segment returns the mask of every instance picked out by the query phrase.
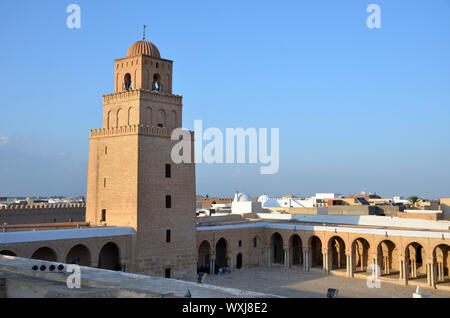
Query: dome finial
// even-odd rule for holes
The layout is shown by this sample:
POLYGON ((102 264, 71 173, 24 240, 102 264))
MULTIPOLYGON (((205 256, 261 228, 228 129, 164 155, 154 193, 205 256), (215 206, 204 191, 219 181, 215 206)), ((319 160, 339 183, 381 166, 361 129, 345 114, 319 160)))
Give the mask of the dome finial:
POLYGON ((145 35, 146 25, 143 25, 143 41, 145 41, 145 35))

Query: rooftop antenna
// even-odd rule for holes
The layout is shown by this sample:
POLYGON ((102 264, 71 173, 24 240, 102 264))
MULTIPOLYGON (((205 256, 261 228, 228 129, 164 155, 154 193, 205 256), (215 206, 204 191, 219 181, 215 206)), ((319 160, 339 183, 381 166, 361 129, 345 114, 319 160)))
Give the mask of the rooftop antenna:
POLYGON ((143 25, 143 41, 145 41, 145 35, 146 25, 143 25))

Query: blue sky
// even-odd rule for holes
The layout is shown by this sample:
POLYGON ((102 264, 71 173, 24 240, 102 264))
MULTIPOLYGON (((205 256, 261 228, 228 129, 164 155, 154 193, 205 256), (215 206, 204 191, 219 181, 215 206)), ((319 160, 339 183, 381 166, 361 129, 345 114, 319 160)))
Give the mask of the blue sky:
POLYGON ((1 70, 0 183, 0 195, 84 195, 86 190, 88 155, 88 131, 102 126, 102 95, 113 92, 113 59, 125 56, 129 45, 141 38, 143 24, 149 25, 148 39, 157 45, 163 57, 174 60, 173 92, 184 96, 183 127, 193 129, 194 119, 202 119, 204 127, 280 128, 280 169, 276 175, 259 175, 259 165, 197 164, 197 194, 230 196, 237 190, 258 194, 281 195, 286 194, 309 195, 319 192, 336 192, 347 194, 363 191, 407 196, 415 194, 429 197, 450 196, 450 0, 342 1, 331 0, 291 1, 21 1, 0 1, 1 70), (71 2, 81 6, 81 29, 66 28, 66 8, 71 2), (381 29, 368 29, 366 7, 373 2, 381 7, 381 29))

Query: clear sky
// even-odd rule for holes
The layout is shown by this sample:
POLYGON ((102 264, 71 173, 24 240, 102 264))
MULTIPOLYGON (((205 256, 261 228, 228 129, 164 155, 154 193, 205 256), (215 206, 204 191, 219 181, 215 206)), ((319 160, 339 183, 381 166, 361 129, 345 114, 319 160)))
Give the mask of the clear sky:
POLYGON ((316 192, 337 192, 345 195, 362 191, 391 195, 450 196, 450 0, 415 0, 365 1, 361 0, 225 1, 132 1, 37 1, 5 0, 0 2, 1 123, 0 130, 0 196, 27 195, 84 195, 86 191, 89 129, 102 127, 102 95, 114 92, 113 59, 125 57, 129 45, 141 38, 143 24, 148 25, 148 39, 157 45, 163 57, 174 60, 173 93, 183 95, 183 127, 193 129, 194 119, 203 119, 203 127, 234 128, 280 128, 280 169, 276 175, 259 175, 259 165, 199 164, 196 168, 198 194, 232 196, 235 190, 245 191, 255 196, 264 193, 275 196, 287 194, 310 195, 316 192), (68 29, 66 8, 71 2, 81 6, 81 29, 68 29), (381 29, 368 29, 366 7, 373 2, 381 7, 381 29))

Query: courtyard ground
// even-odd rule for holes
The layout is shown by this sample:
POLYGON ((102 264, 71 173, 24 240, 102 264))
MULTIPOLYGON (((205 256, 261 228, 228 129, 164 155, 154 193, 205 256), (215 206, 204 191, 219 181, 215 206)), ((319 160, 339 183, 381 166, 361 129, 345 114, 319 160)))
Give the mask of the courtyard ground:
MULTIPOLYGON (((286 297, 299 298, 325 298, 328 288, 334 288, 339 290, 337 298, 411 298, 416 289, 416 286, 408 285, 408 286, 390 283, 382 282, 380 288, 368 288, 366 280, 361 278, 349 278, 333 274, 327 275, 317 269, 313 269, 309 272, 304 272, 301 270, 290 270, 279 267, 256 267, 254 268, 244 269, 221 275, 210 275, 206 278, 205 283, 220 286, 234 288, 286 297)), ((422 293, 430 295, 431 298, 450 298, 450 291, 431 289, 422 287, 422 293)))

